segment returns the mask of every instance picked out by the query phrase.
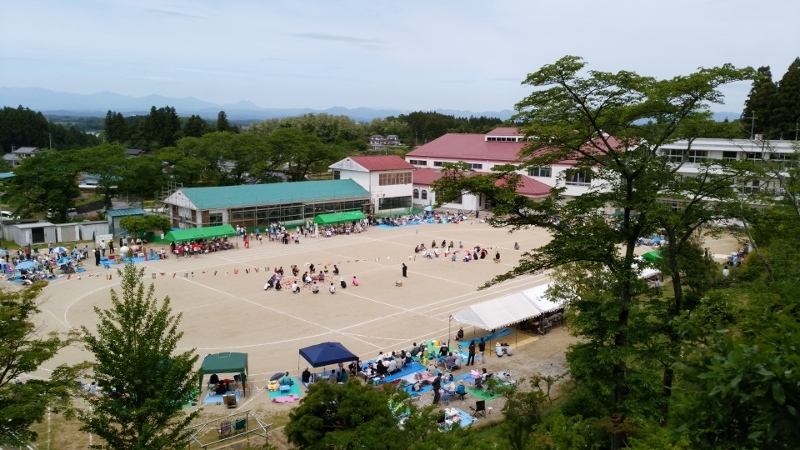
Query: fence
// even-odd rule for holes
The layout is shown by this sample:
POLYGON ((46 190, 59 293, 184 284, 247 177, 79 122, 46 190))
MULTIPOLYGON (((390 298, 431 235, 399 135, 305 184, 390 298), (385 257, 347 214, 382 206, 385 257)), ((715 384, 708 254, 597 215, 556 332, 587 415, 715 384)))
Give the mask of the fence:
POLYGON ((187 449, 200 448, 204 450, 220 448, 231 445, 235 439, 245 440, 249 443, 251 438, 262 439, 267 443, 269 430, 272 424, 267 424, 251 413, 251 409, 205 422, 186 428, 188 443, 187 449))

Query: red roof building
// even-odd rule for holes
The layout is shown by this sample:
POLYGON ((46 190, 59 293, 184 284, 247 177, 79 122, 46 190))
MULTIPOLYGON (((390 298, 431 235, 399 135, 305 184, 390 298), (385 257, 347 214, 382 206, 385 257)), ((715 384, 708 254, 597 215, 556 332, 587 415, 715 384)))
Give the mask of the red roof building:
MULTIPOLYGON (((422 200, 422 190, 429 191, 428 187, 436 175, 437 169, 450 162, 466 162, 474 172, 490 172, 494 166, 520 163, 519 153, 527 145, 522 132, 512 127, 499 127, 485 134, 458 134, 450 133, 417 148, 406 155, 406 161, 418 168, 414 173, 414 188, 419 191, 419 198, 414 196, 414 203, 426 206, 431 203, 428 193, 426 201, 422 200)), ((575 197, 598 185, 591 170, 573 170, 575 160, 565 160, 545 166, 521 169, 518 173, 523 176, 517 190, 521 194, 533 198, 540 198, 548 194, 551 188, 558 185, 566 187, 565 197, 575 197)), ((481 208, 485 204, 481 198, 468 199, 465 194, 462 205, 464 210, 481 208)), ((619 145, 618 141, 612 137, 607 137, 609 145, 619 145)), ((445 205, 450 208, 460 208, 456 205, 445 205)))
POLYGON ((376 155, 374 156, 351 156, 348 158, 368 171, 372 172, 379 171, 412 170, 416 167, 395 155, 376 155))

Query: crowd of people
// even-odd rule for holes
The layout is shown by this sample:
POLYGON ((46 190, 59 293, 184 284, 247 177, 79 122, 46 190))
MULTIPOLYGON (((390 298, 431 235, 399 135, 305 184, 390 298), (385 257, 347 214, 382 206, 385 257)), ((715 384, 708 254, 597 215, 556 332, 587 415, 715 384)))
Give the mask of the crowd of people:
MULTIPOLYGON (((196 240, 177 243, 173 242, 170 245, 170 253, 180 257, 187 257, 195 255, 205 254, 232 249, 236 247, 235 243, 230 241, 227 237, 220 237, 220 238, 196 240)), ((158 253, 152 253, 162 260, 165 256, 162 251, 158 253)))

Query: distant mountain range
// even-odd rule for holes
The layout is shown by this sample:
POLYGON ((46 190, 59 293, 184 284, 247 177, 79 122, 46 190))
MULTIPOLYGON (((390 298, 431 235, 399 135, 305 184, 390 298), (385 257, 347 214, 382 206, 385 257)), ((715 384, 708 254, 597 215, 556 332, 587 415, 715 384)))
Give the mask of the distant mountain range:
MULTIPOLYGON (((230 120, 245 121, 297 116, 310 113, 322 113, 347 116, 355 120, 364 121, 410 113, 412 110, 333 107, 322 110, 307 108, 263 108, 249 101, 241 101, 230 104, 216 104, 200 100, 194 97, 174 98, 157 95, 134 97, 108 92, 89 94, 79 94, 59 92, 41 88, 8 88, 0 87, 0 106, 16 107, 20 105, 50 115, 104 117, 109 109, 127 115, 147 115, 152 107, 173 106, 182 117, 195 114, 207 119, 216 119, 218 112, 224 110, 230 120)), ((511 118, 515 111, 510 110, 473 112, 465 110, 435 109, 438 113, 460 117, 480 116, 495 117, 504 120, 511 118)), ((714 117, 717 121, 738 119, 741 113, 723 112, 715 112, 714 117)))
MULTIPOLYGON (((134 97, 108 92, 103 92, 92 94, 77 94, 60 92, 39 88, 0 88, 0 106, 16 107, 20 105, 47 115, 96 116, 104 117, 109 109, 127 115, 147 115, 152 107, 173 106, 181 117, 196 114, 207 119, 216 119, 219 111, 224 110, 230 120, 261 120, 294 116, 311 113, 322 113, 347 116, 355 120, 364 121, 402 114, 409 114, 412 110, 332 107, 322 110, 307 108, 263 108, 249 101, 242 101, 231 104, 215 104, 192 97, 182 98, 174 98, 157 95, 151 95, 144 97, 134 97)), ((460 117, 480 116, 495 117, 506 120, 515 113, 511 110, 476 112, 460 110, 436 109, 438 113, 460 117)))

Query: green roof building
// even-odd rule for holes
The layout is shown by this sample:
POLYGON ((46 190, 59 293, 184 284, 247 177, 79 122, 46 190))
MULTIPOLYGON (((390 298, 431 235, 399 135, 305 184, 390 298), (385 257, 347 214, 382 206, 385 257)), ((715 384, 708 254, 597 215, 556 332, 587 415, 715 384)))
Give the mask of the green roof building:
POLYGON ((178 189, 166 198, 164 202, 173 226, 185 229, 229 224, 250 228, 258 227, 263 228, 274 222, 299 223, 312 219, 320 214, 353 211, 370 212, 370 193, 351 179, 333 180, 213 187, 185 188, 178 189))

